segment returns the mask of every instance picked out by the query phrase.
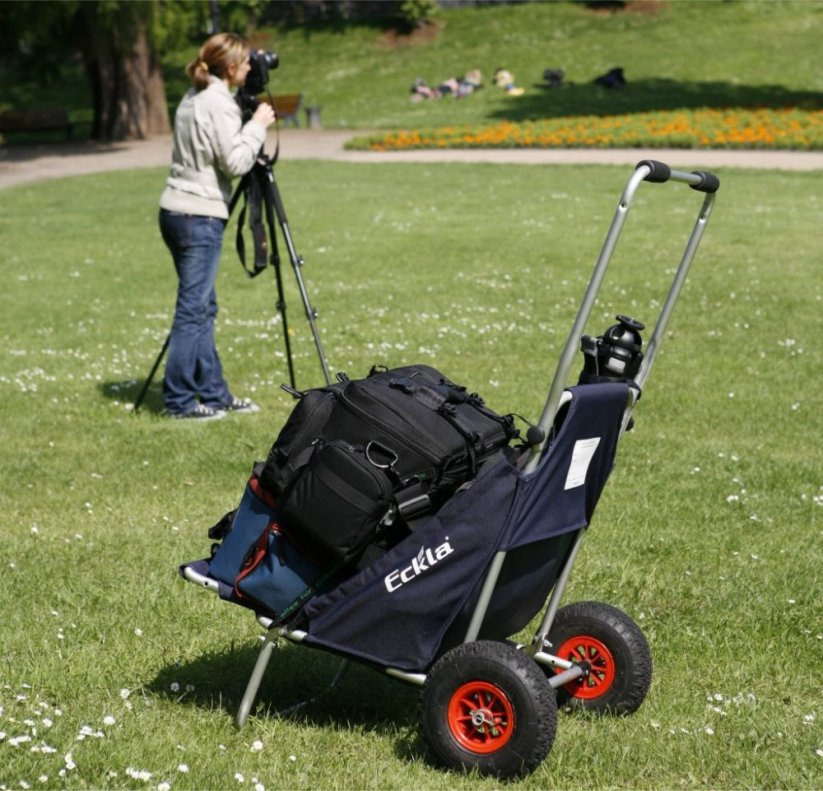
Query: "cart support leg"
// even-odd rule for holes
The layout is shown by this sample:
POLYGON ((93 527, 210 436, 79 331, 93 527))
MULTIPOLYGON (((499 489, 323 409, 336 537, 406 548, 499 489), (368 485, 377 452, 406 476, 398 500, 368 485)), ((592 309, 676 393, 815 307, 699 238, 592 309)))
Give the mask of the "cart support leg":
POLYGON ((247 720, 256 697, 268 664, 276 644, 277 634, 276 630, 269 630, 259 654, 236 715, 235 722, 238 728, 242 728, 247 720))
POLYGON ((506 556, 506 552, 498 551, 493 558, 467 631, 464 642, 472 642, 476 640, 480 631, 489 604, 506 556))
POLYGON ((575 538, 561 572, 555 584, 542 621, 539 629, 534 638, 529 650, 534 654, 543 650, 544 646, 558 609, 573 566, 584 536, 585 528, 581 528, 575 538))

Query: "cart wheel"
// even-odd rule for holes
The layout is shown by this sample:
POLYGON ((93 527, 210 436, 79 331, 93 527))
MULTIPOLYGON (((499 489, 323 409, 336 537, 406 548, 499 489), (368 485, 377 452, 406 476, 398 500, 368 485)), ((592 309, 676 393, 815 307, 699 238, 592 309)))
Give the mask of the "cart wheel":
POLYGON ((423 735, 437 758, 450 768, 469 770, 476 769, 482 774, 505 778, 525 775, 534 770, 548 754, 554 740, 557 718, 556 697, 540 668, 530 657, 508 644, 489 641, 479 641, 460 645, 445 654, 429 672, 421 694, 420 712, 423 735))
MULTIPOLYGON (((629 616, 617 608, 603 603, 591 601, 569 604, 558 611, 548 637, 552 647, 550 651, 557 656, 585 666, 587 671, 583 676, 562 686, 557 691, 558 703, 599 713, 626 715, 636 710, 644 700, 651 682, 652 660, 648 644, 641 630, 629 616)), ((550 672, 558 673, 562 670, 557 668, 550 672)))

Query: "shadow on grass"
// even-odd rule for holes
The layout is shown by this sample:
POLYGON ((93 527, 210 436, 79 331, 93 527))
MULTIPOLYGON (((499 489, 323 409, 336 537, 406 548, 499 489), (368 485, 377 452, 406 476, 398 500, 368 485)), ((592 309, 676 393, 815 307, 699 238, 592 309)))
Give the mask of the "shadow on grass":
MULTIPOLYGON (((102 396, 110 400, 133 404, 137 403, 146 384, 146 378, 141 378, 117 382, 103 382, 97 386, 102 396)), ((153 379, 141 401, 139 412, 159 414, 165 410, 162 392, 162 375, 157 375, 153 379)), ((149 372, 147 370, 145 376, 147 377, 149 372)))
POLYGON ((608 89, 589 83, 568 82, 560 87, 551 88, 540 84, 532 86, 523 96, 511 98, 504 107, 490 111, 488 118, 518 121, 585 115, 613 115, 683 109, 762 108, 800 108, 811 110, 823 108, 823 97, 818 92, 790 90, 780 85, 737 85, 726 82, 689 82, 662 78, 633 81, 629 73, 627 85, 619 89, 608 89))
MULTIPOLYGON (((310 726, 345 730, 354 728, 394 740, 394 753, 402 760, 424 760, 427 752, 417 732, 417 703, 419 689, 355 662, 347 662, 337 685, 330 687, 341 667, 341 659, 323 651, 290 644, 281 640, 274 652, 249 718, 280 718, 310 726)), ((159 697, 207 709, 221 709, 234 719, 257 657, 258 645, 231 646, 224 651, 207 653, 188 663, 176 663, 162 669, 146 688, 159 697)))

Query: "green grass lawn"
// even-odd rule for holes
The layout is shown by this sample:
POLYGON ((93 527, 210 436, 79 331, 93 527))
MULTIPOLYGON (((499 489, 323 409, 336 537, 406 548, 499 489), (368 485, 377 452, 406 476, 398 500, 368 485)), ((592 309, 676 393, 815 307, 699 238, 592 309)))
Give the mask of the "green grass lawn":
POLYGON ((375 27, 322 27, 262 31, 255 41, 278 52, 282 63, 270 80, 274 92, 304 91, 307 103, 321 105, 324 124, 357 128, 416 128, 575 116, 606 115, 694 108, 774 107, 793 106, 820 107, 821 76, 816 57, 823 3, 817 2, 645 2, 631 4, 631 10, 615 13, 594 12, 583 3, 564 2, 505 4, 469 9, 440 10, 435 19, 437 33, 397 41, 375 27), (411 103, 409 89, 418 76, 434 87, 450 76, 460 76, 472 69, 481 69, 486 87, 466 98, 411 103), (501 66, 512 72, 525 94, 516 98, 491 85, 494 71, 501 66), (623 90, 607 90, 593 84, 593 79, 614 67, 623 67, 628 84, 623 90), (546 89, 542 74, 546 68, 564 69, 563 88, 546 89))
MULTIPOLYGON (((241 732, 231 722, 255 657, 258 631, 251 616, 178 579, 176 565, 208 554, 207 528, 237 503, 252 463, 265 455, 291 405, 279 386, 287 378, 273 276, 247 281, 228 241, 219 280, 218 343, 232 388, 264 405, 261 413, 199 426, 165 420, 156 381, 140 415, 129 409, 167 333, 173 304, 174 274, 156 226, 156 201, 165 174, 159 169, 73 178, 0 191, 0 403, 0 533, 4 582, 0 591, 0 788, 497 788, 497 782, 446 774, 430 766, 417 730, 416 689, 357 667, 336 691, 289 719, 276 719, 274 709, 297 701, 332 677, 337 661, 323 654, 287 645, 275 655, 254 716, 241 732)), ((725 171, 713 218, 657 361, 575 569, 566 599, 600 599, 629 611, 646 633, 655 661, 652 689, 640 711, 625 720, 561 714, 554 749, 524 788, 818 788, 823 777, 821 583, 823 510, 819 252, 823 174, 725 171)), ((493 408, 537 418, 564 341, 627 177, 626 168, 475 165, 357 165, 311 162, 279 164, 279 181, 332 370, 363 376, 372 364, 430 363, 484 395, 493 408)), ((673 185, 642 185, 588 331, 602 332, 618 311, 653 320, 700 203, 698 193, 673 185)), ((320 385, 322 376, 290 270, 284 274, 299 386, 320 385)))

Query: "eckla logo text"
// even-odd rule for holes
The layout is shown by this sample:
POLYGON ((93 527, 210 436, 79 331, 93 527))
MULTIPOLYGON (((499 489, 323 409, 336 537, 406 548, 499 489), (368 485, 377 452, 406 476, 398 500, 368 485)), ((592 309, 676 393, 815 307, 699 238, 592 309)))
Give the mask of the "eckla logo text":
POLYGON ((445 542, 434 549, 422 547, 416 556, 407 567, 390 572, 384 579, 385 586, 390 594, 427 571, 439 562, 454 552, 447 537, 445 542))

